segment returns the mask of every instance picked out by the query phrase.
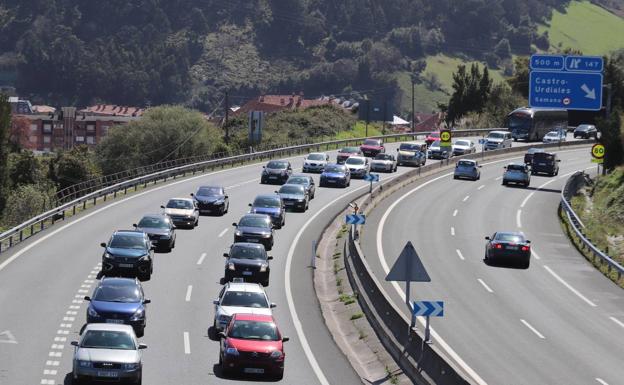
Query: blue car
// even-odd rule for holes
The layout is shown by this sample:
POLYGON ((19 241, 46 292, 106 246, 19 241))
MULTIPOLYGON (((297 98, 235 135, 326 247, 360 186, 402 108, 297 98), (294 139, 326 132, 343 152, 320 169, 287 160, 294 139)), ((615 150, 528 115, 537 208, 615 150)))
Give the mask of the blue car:
POLYGON ((480 170, 481 166, 479 165, 477 161, 473 160, 465 159, 460 159, 456 164, 454 172, 454 179, 467 178, 475 181, 480 179, 480 170))
POLYGON ((351 175, 349 169, 345 165, 341 164, 327 164, 324 169, 320 177, 319 187, 334 186, 340 186, 345 188, 350 186, 351 175))
POLYGON ((110 277, 104 277, 98 284, 93 293, 92 297, 86 296, 83 298, 90 302, 87 311, 87 323, 103 323, 126 324, 132 326, 137 336, 142 337, 146 326, 146 305, 152 301, 145 299, 141 284, 137 279, 110 277))
POLYGON ((523 185, 524 187, 528 187, 530 183, 530 170, 528 166, 524 164, 511 163, 505 167, 505 171, 503 175, 502 184, 507 185, 512 183, 514 184, 523 185))
POLYGON ((116 275, 129 275, 132 277, 138 277, 142 280, 150 280, 153 269, 153 252, 154 248, 147 234, 142 231, 126 230, 120 230, 114 232, 108 243, 100 243, 105 250, 102 256, 102 273, 107 276, 116 275))
POLYGON ((285 224, 285 206, 279 194, 265 194, 256 196, 253 202, 248 205, 251 206, 250 213, 255 214, 265 214, 270 216, 274 227, 277 228, 282 228, 285 224))

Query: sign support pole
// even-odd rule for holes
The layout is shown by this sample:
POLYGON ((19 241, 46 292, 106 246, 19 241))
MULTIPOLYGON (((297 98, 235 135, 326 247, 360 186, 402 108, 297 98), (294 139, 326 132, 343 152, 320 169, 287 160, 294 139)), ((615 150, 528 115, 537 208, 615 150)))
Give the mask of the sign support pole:
POLYGON ((371 180, 370 182, 369 193, 372 193, 373 185, 373 181, 371 180))
POLYGON ((426 324, 425 331, 424 342, 428 344, 432 344, 432 341, 430 337, 430 316, 426 316, 426 324))
MULTIPOLYGON (((412 309, 410 304, 411 280, 411 265, 412 263, 411 258, 407 258, 406 261, 406 270, 409 274, 405 282, 406 286, 405 287, 406 298, 406 302, 408 309, 412 315, 410 325, 410 330, 415 329, 416 323, 416 318, 413 314, 413 309, 412 309)), ((409 337, 409 333, 408 331, 408 335, 409 337)))

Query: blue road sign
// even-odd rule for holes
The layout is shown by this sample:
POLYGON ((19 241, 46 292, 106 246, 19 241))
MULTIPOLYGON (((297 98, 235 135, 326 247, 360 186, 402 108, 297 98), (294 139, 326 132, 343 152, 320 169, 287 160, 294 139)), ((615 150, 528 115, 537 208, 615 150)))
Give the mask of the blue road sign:
POLYGON ((414 301, 413 303, 412 312, 414 316, 421 316, 444 317, 444 301, 414 301))
POLYGON ((379 180, 379 174, 372 174, 368 173, 364 178, 365 181, 372 182, 378 182, 379 180))
POLYGON ((530 70, 544 70, 559 71, 564 69, 564 55, 541 55, 537 54, 531 56, 530 63, 530 70))
POLYGON ((361 214, 348 214, 350 215, 346 215, 346 224, 358 225, 362 225, 365 224, 365 215, 361 214))
POLYGON ((602 103, 602 83, 603 77, 601 73, 575 72, 535 71, 531 71, 530 75, 529 90, 529 105, 533 107, 560 108, 578 110, 600 110, 602 103))
POLYGON ((602 72, 604 67, 604 62, 602 57, 598 56, 565 56, 565 70, 569 71, 588 72, 602 72))

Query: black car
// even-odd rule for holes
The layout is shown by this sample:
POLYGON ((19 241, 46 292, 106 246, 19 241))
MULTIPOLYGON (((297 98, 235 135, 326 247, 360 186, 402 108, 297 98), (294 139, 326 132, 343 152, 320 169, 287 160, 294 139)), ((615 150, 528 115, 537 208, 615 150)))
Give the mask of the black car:
POLYGON ((264 286, 269 286, 270 268, 269 262, 273 257, 267 255, 265 248, 262 244, 240 242, 242 243, 234 243, 230 248, 229 253, 223 253, 227 259, 225 265, 225 280, 229 282, 234 278, 242 278, 247 282, 256 282, 260 283, 264 286))
POLYGON ((531 169, 531 174, 533 175, 543 173, 553 176, 558 175, 559 169, 559 160, 556 153, 541 152, 539 153, 535 153, 532 158, 531 169))
POLYGON ((308 209, 309 203, 309 196, 304 186, 296 184, 284 184, 277 192, 280 196, 286 208, 297 209, 304 212, 308 209))
POLYGON ((495 260, 515 261, 519 260, 524 268, 528 268, 530 264, 531 249, 530 248, 530 241, 526 239, 522 232, 495 232, 491 237, 487 236, 484 238, 488 241, 485 248, 485 259, 489 264, 495 260))
POLYGON ((319 187, 330 186, 339 186, 346 187, 350 186, 351 175, 349 169, 343 164, 327 164, 324 169, 320 177, 319 187))
POLYGON ((194 199, 201 214, 208 213, 215 213, 219 215, 223 215, 229 211, 229 197, 225 193, 225 188, 218 186, 202 186, 198 188, 197 192, 191 195, 194 199))
POLYGON ((576 138, 582 138, 586 139, 593 138, 597 138, 598 131, 596 127, 594 125, 586 124, 580 124, 573 132, 573 137, 576 138))
POLYGON ((264 165, 261 177, 261 184, 272 183, 284 184, 288 179, 292 172, 292 167, 290 162, 286 160, 271 160, 265 167, 264 165))
POLYGON ((136 230, 141 231, 148 234, 149 238, 153 245, 162 250, 170 251, 175 247, 176 237, 175 227, 170 217, 165 214, 147 214, 141 219, 138 224, 133 224, 136 230))
POLYGON ((236 223, 231 224, 236 228, 234 235, 234 242, 236 243, 241 242, 258 243, 263 244, 266 250, 271 250, 274 243, 272 219, 266 214, 246 214, 236 223))
POLYGON ((279 194, 263 194, 257 196, 252 203, 248 204, 251 208, 249 213, 258 214, 264 214, 269 215, 275 228, 282 228, 285 224, 285 206, 279 194))
POLYGON ((105 249, 102 259, 102 273, 108 277, 114 274, 138 276, 142 280, 149 280, 153 271, 153 247, 147 234, 141 231, 131 230, 118 230, 113 233, 108 243, 100 243, 105 249))
POLYGON ((145 299, 141 284, 137 279, 112 277, 103 277, 94 290, 92 297, 86 296, 83 298, 90 303, 87 309, 87 323, 114 323, 131 325, 138 337, 143 336, 146 325, 146 305, 152 301, 145 299))
POLYGON ((545 149, 541 148, 538 148, 532 147, 528 149, 524 156, 524 163, 528 165, 531 165, 534 154, 542 152, 545 152, 545 149))
POLYGON ((308 175, 297 174, 292 176, 287 180, 286 184, 296 184, 303 185, 305 188, 310 200, 315 198, 315 183, 312 177, 308 175))

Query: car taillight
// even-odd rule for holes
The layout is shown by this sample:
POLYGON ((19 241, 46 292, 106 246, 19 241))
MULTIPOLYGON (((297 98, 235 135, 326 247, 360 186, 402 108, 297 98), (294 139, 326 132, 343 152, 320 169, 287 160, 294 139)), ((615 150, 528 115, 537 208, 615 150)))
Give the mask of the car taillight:
POLYGON ((528 246, 522 246, 521 250, 524 251, 529 251, 530 249, 530 247, 528 246))
POLYGON ((501 249, 503 248, 502 244, 496 244, 493 246, 497 249, 501 249))

